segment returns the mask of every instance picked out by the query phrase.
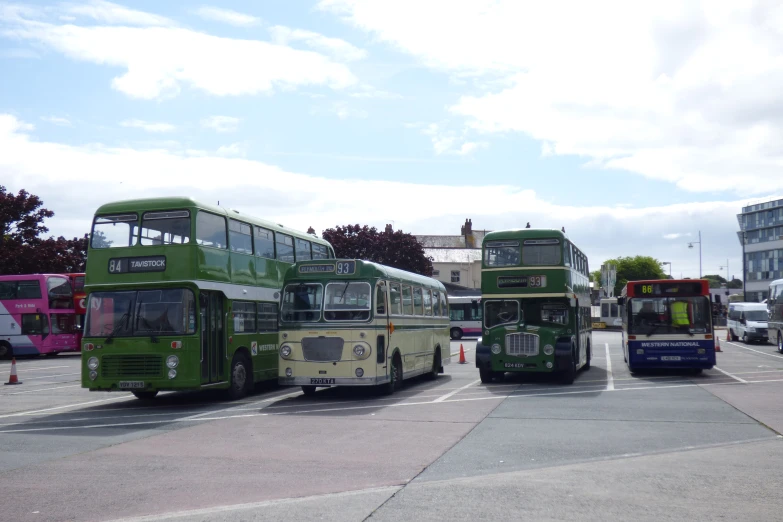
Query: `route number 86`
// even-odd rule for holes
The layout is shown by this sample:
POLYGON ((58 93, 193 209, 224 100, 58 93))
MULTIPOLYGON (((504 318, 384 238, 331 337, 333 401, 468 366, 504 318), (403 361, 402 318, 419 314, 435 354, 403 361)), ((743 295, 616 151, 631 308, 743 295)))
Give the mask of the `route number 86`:
POLYGON ((652 294, 653 292, 653 285, 642 285, 642 294, 652 294))

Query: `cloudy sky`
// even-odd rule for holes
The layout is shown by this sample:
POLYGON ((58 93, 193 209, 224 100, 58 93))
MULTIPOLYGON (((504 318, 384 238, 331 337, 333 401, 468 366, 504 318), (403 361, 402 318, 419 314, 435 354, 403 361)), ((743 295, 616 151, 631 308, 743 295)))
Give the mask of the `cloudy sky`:
POLYGON ((703 273, 717 273, 728 260, 732 274, 742 273, 736 216, 742 205, 783 193, 783 9, 778 1, 629 2, 625 1, 421 0, 224 1, 212 3, 141 0, 121 4, 102 1, 26 2, 0 4, 0 183, 13 192, 23 188, 42 197, 57 216, 48 223, 53 234, 71 236, 87 232, 94 209, 104 202, 134 197, 188 195, 306 230, 359 222, 422 234, 455 234, 468 216, 478 229, 563 226, 596 268, 608 257, 643 254, 671 262, 673 275, 698 276, 698 247, 687 249, 702 231, 703 273))

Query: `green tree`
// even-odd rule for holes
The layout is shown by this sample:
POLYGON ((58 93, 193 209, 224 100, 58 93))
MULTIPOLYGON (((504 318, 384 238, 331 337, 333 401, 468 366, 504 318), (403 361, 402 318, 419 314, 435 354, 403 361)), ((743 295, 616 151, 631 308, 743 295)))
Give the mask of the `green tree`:
POLYGON ((616 265, 617 271, 617 278, 615 286, 615 295, 620 295, 623 287, 630 281, 657 279, 667 279, 667 276, 662 268, 661 262, 654 258, 649 256, 635 256, 633 257, 620 257, 616 259, 605 261, 605 264, 612 264, 616 265))
POLYGON ((599 270, 595 270, 590 273, 590 280, 595 283, 596 288, 600 286, 601 282, 601 271, 599 270))
POLYGON ((715 274, 711 274, 709 275, 705 275, 701 278, 708 280, 710 288, 720 288, 722 284, 727 284, 728 282, 726 279, 719 275, 715 274))
POLYGON ((727 287, 733 289, 738 289, 743 288, 743 284, 742 280, 735 278, 732 281, 728 282, 727 287))

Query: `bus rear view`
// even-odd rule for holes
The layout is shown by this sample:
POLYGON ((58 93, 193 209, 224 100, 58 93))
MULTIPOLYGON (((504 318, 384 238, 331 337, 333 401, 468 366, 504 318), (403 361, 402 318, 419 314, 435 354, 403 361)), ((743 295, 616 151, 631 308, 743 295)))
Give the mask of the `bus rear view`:
POLYGON ((628 282, 618 302, 622 307, 624 356, 630 371, 656 368, 691 369, 698 373, 715 365, 716 361, 708 280, 651 280, 628 282))

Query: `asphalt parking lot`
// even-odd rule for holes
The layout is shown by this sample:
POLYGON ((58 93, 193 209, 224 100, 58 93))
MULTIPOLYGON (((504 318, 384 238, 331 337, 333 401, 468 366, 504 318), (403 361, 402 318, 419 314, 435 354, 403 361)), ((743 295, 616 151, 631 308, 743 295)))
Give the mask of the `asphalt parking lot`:
MULTIPOLYGON (((783 391, 783 358, 773 346, 723 342, 717 368, 698 376, 666 372, 631 376, 623 363, 618 332, 593 333, 594 366, 569 387, 539 377, 513 378, 489 385, 481 384, 473 362, 473 341, 462 341, 469 364, 451 364, 437 381, 413 380, 392 397, 378 396, 364 389, 327 388, 306 399, 297 389, 266 385, 240 402, 227 402, 211 392, 161 394, 154 402, 141 402, 129 394, 93 394, 79 388, 78 357, 69 355, 17 361, 21 385, 0 388, 0 487, 6 499, 5 514, 9 520, 108 520, 147 517, 183 520, 412 520, 458 519, 607 520, 717 519, 776 520, 783 505, 777 494, 783 484, 779 470, 783 468, 783 410, 778 399, 783 391)), ((7 361, 1 361, 0 377, 7 378, 7 361)), ((458 353, 460 342, 452 342, 452 352, 458 353)))

